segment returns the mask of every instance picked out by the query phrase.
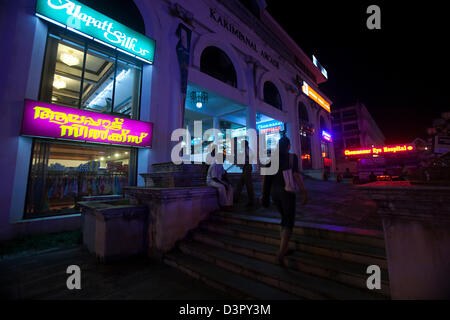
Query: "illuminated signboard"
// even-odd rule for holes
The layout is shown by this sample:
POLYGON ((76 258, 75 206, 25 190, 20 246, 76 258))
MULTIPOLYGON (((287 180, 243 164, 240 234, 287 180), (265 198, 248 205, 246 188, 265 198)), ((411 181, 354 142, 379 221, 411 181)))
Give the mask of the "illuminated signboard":
POLYGON ((317 58, 313 55, 312 58, 313 56, 313 61, 314 65, 318 68, 325 77, 326 78, 328 79, 328 77, 326 69, 318 62, 317 58))
POLYGON ((134 120, 78 109, 29 100, 25 100, 25 106, 21 131, 22 135, 93 142, 142 147, 151 147, 152 143, 152 136, 153 124, 148 122, 134 120))
POLYGON ((351 150, 345 150, 345 155, 348 156, 371 155, 385 154, 394 153, 398 153, 412 151, 414 150, 414 146, 408 145, 396 145, 398 146, 394 146, 376 147, 363 149, 351 150))
POLYGON ((303 80, 302 92, 313 100, 321 106, 328 112, 331 112, 330 104, 318 94, 304 81, 303 80))
POLYGON ((332 142, 332 138, 330 134, 323 130, 322 133, 322 138, 327 141, 330 142, 332 142))
POLYGON ((261 123, 257 125, 257 128, 260 134, 264 134, 274 132, 283 131, 284 129, 284 123, 276 120, 271 120, 273 121, 269 121, 261 123))
POLYGON ((155 41, 108 17, 75 0, 37 0, 36 7, 36 15, 41 18, 81 35, 132 56, 147 63, 153 63, 155 48, 155 41))

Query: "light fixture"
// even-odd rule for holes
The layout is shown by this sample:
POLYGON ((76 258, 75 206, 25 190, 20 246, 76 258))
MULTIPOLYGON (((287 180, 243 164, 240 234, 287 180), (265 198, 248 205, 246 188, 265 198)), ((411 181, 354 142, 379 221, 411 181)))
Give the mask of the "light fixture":
POLYGON ((53 83, 53 86, 58 89, 61 89, 66 88, 67 84, 66 83, 62 78, 61 76, 55 76, 53 83))
POLYGON ((119 154, 117 153, 115 153, 115 157, 118 158, 119 156, 119 154))
POLYGON ((52 96, 52 101, 58 101, 58 98, 56 96, 52 96))
POLYGON ((62 53, 60 56, 60 60, 69 66, 79 65, 79 59, 73 55, 73 50, 68 50, 68 53, 62 53))
POLYGON ((190 93, 190 97, 193 102, 196 106, 198 109, 202 108, 204 104, 208 101, 208 93, 203 91, 193 91, 190 93))
POLYGON ((103 157, 101 157, 100 160, 103 161, 106 159, 103 157))

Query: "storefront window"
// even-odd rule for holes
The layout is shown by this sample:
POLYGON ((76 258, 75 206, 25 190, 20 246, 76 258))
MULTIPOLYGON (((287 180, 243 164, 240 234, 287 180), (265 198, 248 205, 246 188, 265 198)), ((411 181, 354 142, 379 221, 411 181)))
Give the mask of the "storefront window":
POLYGON ((32 218, 46 216, 79 213, 80 210, 76 203, 86 197, 95 196, 121 195, 124 187, 134 183, 133 178, 135 151, 131 148, 115 147, 74 143, 51 142, 42 140, 35 140, 34 145, 28 185, 25 218, 32 218))
POLYGON ((311 134, 313 133, 313 129, 311 124, 308 123, 309 119, 306 107, 301 101, 298 105, 298 110, 300 133, 301 152, 302 170, 308 170, 312 169, 312 159, 311 134))
POLYGON ((106 113, 114 113, 137 120, 140 94, 140 85, 142 70, 141 64, 116 51, 56 29, 49 33, 45 59, 40 98, 41 101, 106 113))
POLYGON ((312 162, 311 141, 311 137, 302 135, 301 138, 301 152, 302 168, 303 170, 307 170, 312 169, 312 162))

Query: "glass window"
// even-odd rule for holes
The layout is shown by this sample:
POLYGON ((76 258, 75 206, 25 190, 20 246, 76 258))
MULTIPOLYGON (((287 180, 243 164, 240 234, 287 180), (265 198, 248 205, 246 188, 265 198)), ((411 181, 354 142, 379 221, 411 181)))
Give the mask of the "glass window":
POLYGON ((40 97, 41 101, 47 102, 111 114, 118 114, 122 116, 137 119, 138 115, 142 72, 142 64, 116 51, 92 42, 86 39, 80 39, 57 29, 49 32, 40 97))
POLYGON ((280 94, 276 86, 271 82, 268 81, 264 83, 263 94, 264 98, 264 102, 265 102, 281 110, 282 108, 282 102, 280 94))
POLYGON ((35 140, 28 184, 25 218, 30 218, 46 216, 79 213, 80 211, 76 203, 85 197, 92 196, 121 195, 124 187, 134 183, 132 173, 135 156, 135 150, 131 148, 115 147, 96 145, 66 143, 35 140))
POLYGON ((347 131, 358 130, 358 125, 359 124, 356 123, 352 124, 344 125, 344 131, 347 131))
POLYGON ((312 153, 311 142, 311 138, 306 136, 301 136, 301 152, 302 168, 303 170, 307 170, 312 169, 312 153))
POLYGON ((200 70, 205 73, 211 76, 236 88, 237 86, 237 81, 236 72, 232 62, 230 58, 220 49, 216 47, 212 46, 204 49, 201 55, 200 62, 200 70))

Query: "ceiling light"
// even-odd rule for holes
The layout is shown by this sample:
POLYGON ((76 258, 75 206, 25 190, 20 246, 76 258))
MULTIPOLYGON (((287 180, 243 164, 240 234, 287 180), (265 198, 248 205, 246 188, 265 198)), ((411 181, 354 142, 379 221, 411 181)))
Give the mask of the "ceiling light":
POLYGON ((204 104, 208 101, 208 93, 203 91, 193 91, 190 93, 190 97, 193 102, 194 104, 195 102, 196 107, 200 109, 201 108, 202 108, 204 104))
POLYGON ((100 158, 101 162, 102 161, 106 159, 103 157, 100 158))
POLYGON ((115 155, 116 158, 120 156, 119 155, 117 152, 115 155))
POLYGON ((66 84, 67 85, 65 81, 64 80, 63 81, 61 76, 55 76, 53 83, 53 86, 58 89, 61 89, 66 88, 66 84))
POLYGON ((62 53, 60 56, 60 60, 69 66, 79 65, 79 59, 72 54, 73 52, 73 50, 69 50, 68 53, 62 53))

